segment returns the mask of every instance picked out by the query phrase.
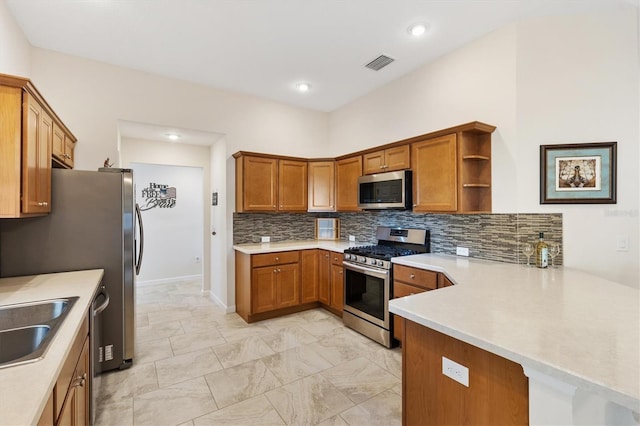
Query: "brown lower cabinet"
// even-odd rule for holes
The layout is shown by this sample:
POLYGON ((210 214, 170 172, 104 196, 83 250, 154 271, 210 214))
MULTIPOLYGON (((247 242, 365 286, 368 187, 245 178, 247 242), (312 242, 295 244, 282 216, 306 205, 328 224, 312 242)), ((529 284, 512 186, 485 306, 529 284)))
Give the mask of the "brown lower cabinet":
POLYGON ((326 250, 308 249, 250 255, 236 251, 236 312, 249 323, 321 306, 337 315, 342 316, 343 280, 342 253, 334 253, 326 250))
POLYGON ((528 380, 520 365, 494 354, 403 318, 402 375, 402 425, 446 425, 451 424, 524 425, 528 424, 528 380), (469 386, 467 387, 442 374, 442 356, 469 368, 469 386))
POLYGON ((51 395, 39 420, 38 425, 71 425, 90 425, 90 383, 91 379, 90 368, 89 328, 88 317, 83 320, 83 324, 75 338, 68 356, 64 363, 51 395))

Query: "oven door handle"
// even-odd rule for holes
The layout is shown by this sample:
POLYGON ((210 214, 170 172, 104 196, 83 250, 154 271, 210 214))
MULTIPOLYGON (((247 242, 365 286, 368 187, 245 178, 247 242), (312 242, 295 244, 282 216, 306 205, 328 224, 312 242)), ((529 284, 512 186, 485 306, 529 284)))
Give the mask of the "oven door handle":
POLYGON ((371 274, 371 275, 379 277, 385 279, 389 274, 389 270, 369 268, 369 267, 359 265, 348 262, 343 262, 343 267, 353 270, 371 274))

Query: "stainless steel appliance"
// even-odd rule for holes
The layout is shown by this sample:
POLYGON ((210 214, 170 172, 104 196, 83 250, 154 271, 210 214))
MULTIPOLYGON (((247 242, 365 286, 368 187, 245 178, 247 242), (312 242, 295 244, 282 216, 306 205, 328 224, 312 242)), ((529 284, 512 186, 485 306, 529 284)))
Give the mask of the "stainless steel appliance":
POLYGON ((400 171, 361 176, 358 179, 358 207, 363 209, 372 210, 388 209, 407 210, 412 209, 412 173, 410 169, 400 171))
POLYGON ((140 214, 134 201, 133 174, 131 170, 106 168, 99 171, 85 171, 58 169, 52 169, 52 211, 47 216, 21 219, 0 220, 0 276, 5 277, 88 269, 104 269, 103 288, 94 306, 92 330, 96 339, 95 354, 92 359, 94 375, 109 370, 127 368, 132 364, 134 357, 134 331, 135 277, 139 269, 142 256, 143 236, 140 214), (110 302, 105 306, 107 296, 110 302))
POLYGON ((350 248, 344 251, 344 305, 343 320, 344 324, 377 342, 387 347, 395 346, 391 319, 388 307, 389 301, 393 296, 392 286, 393 282, 391 258, 396 257, 430 252, 430 234, 428 230, 384 227, 379 226, 376 233, 377 245, 350 248))

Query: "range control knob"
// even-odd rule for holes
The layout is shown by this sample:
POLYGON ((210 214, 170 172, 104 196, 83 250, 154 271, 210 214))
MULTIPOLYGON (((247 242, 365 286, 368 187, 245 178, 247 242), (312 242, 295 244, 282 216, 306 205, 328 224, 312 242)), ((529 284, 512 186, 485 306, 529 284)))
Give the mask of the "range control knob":
POLYGON ((344 254, 344 258, 345 260, 349 260, 351 259, 351 255, 349 254, 344 254))
POLYGON ((377 266, 381 266, 381 268, 384 264, 384 261, 380 260, 377 261, 377 266))
POLYGON ((370 259, 370 262, 368 262, 372 265, 376 265, 377 263, 376 259, 370 259))

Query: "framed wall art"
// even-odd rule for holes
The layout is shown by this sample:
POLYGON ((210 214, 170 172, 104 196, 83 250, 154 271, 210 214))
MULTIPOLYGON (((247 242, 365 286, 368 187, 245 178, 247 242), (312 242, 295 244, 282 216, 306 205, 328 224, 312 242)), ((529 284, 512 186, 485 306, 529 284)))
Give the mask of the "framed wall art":
POLYGON ((617 142, 603 142, 599 143, 544 145, 540 145, 540 204, 616 204, 616 172, 617 142))

